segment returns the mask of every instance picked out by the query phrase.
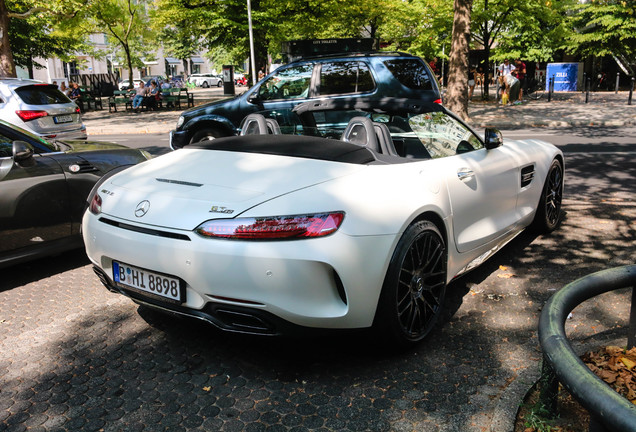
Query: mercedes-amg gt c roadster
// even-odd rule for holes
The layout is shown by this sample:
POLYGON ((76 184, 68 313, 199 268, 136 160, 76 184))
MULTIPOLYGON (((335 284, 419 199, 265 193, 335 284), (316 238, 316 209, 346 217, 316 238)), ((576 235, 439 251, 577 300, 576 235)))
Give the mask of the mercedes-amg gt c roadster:
POLYGON ((202 319, 224 330, 255 334, 278 335, 294 330, 370 328, 387 341, 399 346, 410 346, 426 337, 439 317, 447 283, 481 263, 529 226, 548 233, 560 222, 564 172, 563 153, 553 145, 537 140, 504 141, 498 130, 486 129, 483 138, 441 105, 404 100, 383 99, 378 101, 325 100, 298 105, 292 110, 272 110, 249 115, 242 123, 240 135, 194 143, 106 178, 93 189, 82 224, 86 250, 102 283, 110 290, 127 296, 141 305, 167 312, 202 319))

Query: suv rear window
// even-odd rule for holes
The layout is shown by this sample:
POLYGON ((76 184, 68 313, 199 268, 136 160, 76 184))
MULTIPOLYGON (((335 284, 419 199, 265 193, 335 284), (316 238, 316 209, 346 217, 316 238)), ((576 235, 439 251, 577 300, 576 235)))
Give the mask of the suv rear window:
POLYGON ((374 88, 374 82, 372 76, 368 67, 365 63, 356 61, 344 61, 342 62, 326 63, 322 65, 320 80, 320 95, 326 95, 337 94, 358 93, 372 91, 374 88))
POLYGON ((387 67, 399 82, 410 89, 419 90, 431 90, 433 89, 430 77, 427 69, 422 61, 417 59, 396 59, 384 61, 385 66, 387 67))
POLYGON ((52 85, 27 85, 29 86, 18 87, 15 91, 25 104, 34 105, 38 105, 59 104, 68 103, 71 101, 58 89, 52 85))

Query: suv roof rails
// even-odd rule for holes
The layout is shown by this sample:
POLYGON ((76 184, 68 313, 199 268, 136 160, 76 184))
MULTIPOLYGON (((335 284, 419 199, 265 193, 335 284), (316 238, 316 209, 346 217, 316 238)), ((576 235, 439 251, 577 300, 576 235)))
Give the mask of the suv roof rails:
POLYGON ((321 54, 303 57, 295 59, 290 63, 296 62, 315 59, 326 59, 330 58, 351 57, 375 57, 388 56, 411 57, 416 57, 414 55, 402 52, 392 51, 366 51, 364 52, 349 52, 335 53, 321 54))

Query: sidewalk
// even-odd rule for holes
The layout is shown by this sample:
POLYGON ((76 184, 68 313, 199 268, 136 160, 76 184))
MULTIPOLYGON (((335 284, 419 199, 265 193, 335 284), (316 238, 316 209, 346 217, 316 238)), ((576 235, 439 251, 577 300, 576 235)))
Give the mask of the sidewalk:
MULTIPOLYGON (((492 101, 482 103, 476 95, 469 105, 470 125, 477 129, 492 127, 504 129, 538 127, 558 128, 563 127, 594 126, 623 126, 636 124, 636 94, 632 105, 628 105, 628 92, 608 92, 590 93, 589 103, 585 104, 585 94, 580 92, 572 93, 555 93, 549 103, 546 95, 538 101, 526 101, 520 105, 503 106, 492 101)), ((90 111, 84 114, 83 118, 89 136, 115 134, 166 133, 175 128, 178 117, 184 109, 135 113, 124 111, 110 113, 106 110, 90 111)), ((196 105, 226 98, 221 89, 194 89, 196 105)))

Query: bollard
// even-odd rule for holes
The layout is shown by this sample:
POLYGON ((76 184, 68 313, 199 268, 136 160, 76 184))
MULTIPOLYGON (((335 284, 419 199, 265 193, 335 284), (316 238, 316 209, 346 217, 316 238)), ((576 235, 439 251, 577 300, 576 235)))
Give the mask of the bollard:
POLYGON ((590 84, 590 79, 588 76, 586 84, 586 94, 585 103, 588 103, 589 99, 590 84))
POLYGON ((632 105, 632 94, 633 94, 635 78, 633 77, 632 76, 630 88, 628 101, 628 105, 632 105))
POLYGON ((620 73, 618 72, 617 71, 616 77, 615 90, 615 94, 618 94, 619 86, 620 73))
POLYGON ((548 81, 548 102, 552 101, 551 100, 552 91, 553 87, 553 77, 550 77, 548 81))
POLYGON ((587 89, 587 74, 585 71, 583 74, 583 88, 582 92, 585 93, 587 89))

